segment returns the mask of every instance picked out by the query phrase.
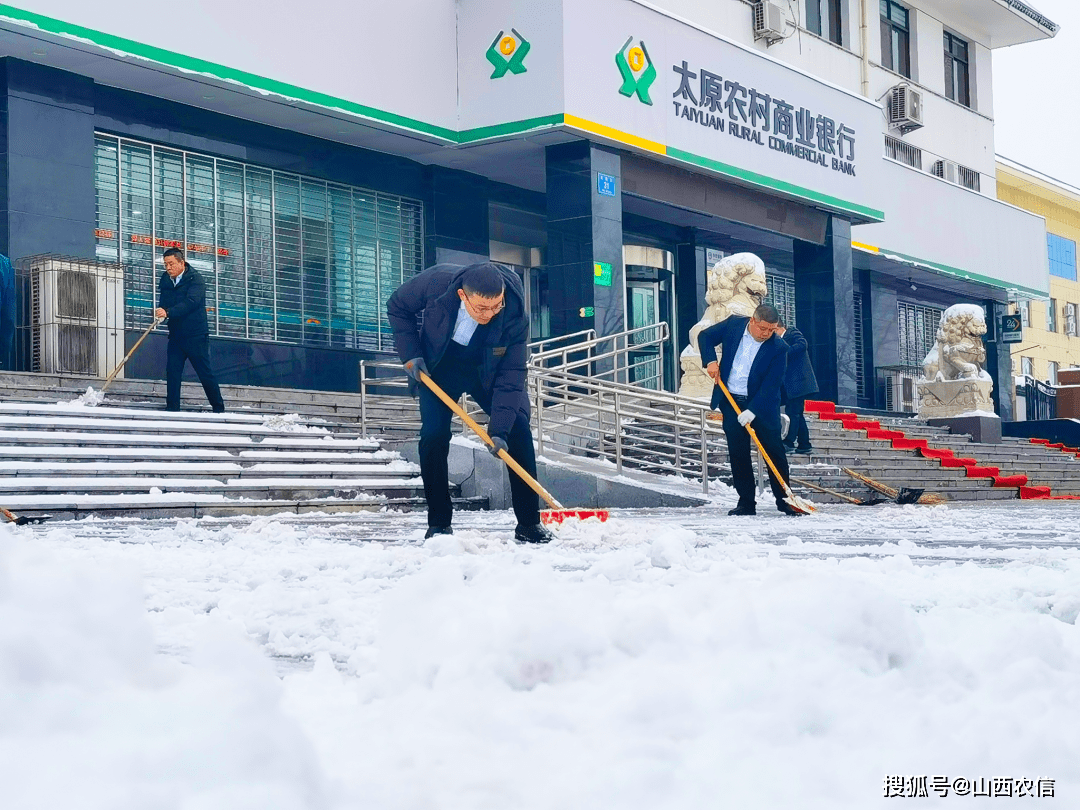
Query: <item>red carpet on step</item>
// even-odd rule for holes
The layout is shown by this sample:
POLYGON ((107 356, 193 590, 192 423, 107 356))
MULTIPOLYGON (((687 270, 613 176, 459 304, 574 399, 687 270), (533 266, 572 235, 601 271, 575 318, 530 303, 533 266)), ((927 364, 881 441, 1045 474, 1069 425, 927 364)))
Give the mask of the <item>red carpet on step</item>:
POLYGON ((1000 472, 999 468, 995 466, 988 466, 984 467, 976 466, 968 466, 965 468, 967 477, 972 478, 990 478, 999 476, 1000 472))

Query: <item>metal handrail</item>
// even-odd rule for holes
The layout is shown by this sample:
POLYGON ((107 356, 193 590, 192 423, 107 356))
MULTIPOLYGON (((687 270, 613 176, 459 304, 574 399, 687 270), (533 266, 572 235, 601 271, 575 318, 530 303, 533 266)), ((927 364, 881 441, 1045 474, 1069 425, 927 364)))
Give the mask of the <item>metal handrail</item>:
POLYGON ((531 353, 537 353, 546 351, 543 347, 547 344, 578 338, 589 340, 596 337, 596 330, 592 328, 561 336, 545 338, 526 344, 531 353))
MULTIPOLYGON (((627 467, 659 474, 673 474, 691 478, 700 477, 703 493, 709 493, 710 456, 727 453, 721 425, 710 417, 711 410, 707 402, 610 378, 611 371, 588 375, 596 363, 608 363, 624 372, 638 365, 630 360, 628 353, 665 340, 669 331, 666 322, 609 336, 586 335, 579 343, 534 354, 529 361, 527 383, 538 453, 547 448, 610 462, 618 475, 627 467), (630 339, 652 329, 659 335, 649 342, 632 343, 630 339), (585 352, 589 360, 569 359, 571 354, 585 352), (556 362, 550 367, 543 366, 544 360, 556 362), (615 347, 601 346, 614 340, 615 347)), ((400 363, 361 361, 361 428, 365 433, 373 422, 370 406, 400 398, 408 384, 400 363), (399 396, 374 394, 375 386, 400 390, 399 396), (368 377, 377 368, 382 376, 368 377)), ((412 423, 397 418, 387 427, 409 427, 412 423)), ((472 412, 480 410, 471 402, 472 412)))

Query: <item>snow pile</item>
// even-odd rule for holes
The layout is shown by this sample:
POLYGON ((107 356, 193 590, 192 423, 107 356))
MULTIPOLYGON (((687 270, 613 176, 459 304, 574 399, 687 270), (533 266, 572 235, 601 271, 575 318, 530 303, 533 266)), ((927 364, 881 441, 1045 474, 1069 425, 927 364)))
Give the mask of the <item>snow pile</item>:
POLYGON ((308 425, 301 422, 301 417, 297 414, 273 414, 265 417, 261 426, 275 432, 294 433, 307 433, 326 434, 330 431, 324 427, 313 425, 308 425))
POLYGON ((68 562, 12 538, 15 533, 0 526, 0 737, 0 774, 5 808, 20 810, 74 807, 108 810, 144 810, 148 808, 280 808, 284 810, 325 807, 324 784, 312 751, 299 730, 278 708, 281 687, 261 654, 223 621, 204 625, 190 665, 156 654, 139 578, 119 566, 68 562))
POLYGON ((615 514, 609 522, 564 524, 555 543, 540 548, 513 544, 511 513, 458 514, 454 534, 423 540, 424 513, 144 523, 113 527, 109 521, 37 530, 36 546, 58 551, 48 559, 12 542, 0 547, 13 573, 0 581, 0 780, 23 791, 60 770, 42 807, 152 807, 515 808, 852 808, 876 807, 886 775, 1053 779, 1065 805, 1080 787, 1080 551, 1068 528, 1080 514, 1072 505, 1020 509, 880 507, 873 512, 837 507, 794 521, 759 507, 758 519, 727 519, 720 508, 615 514), (115 570, 135 566, 144 573, 147 614, 159 646, 192 665, 167 666, 152 654, 135 581, 115 570), (242 629, 283 671, 281 708, 264 660, 222 635, 221 626, 242 629), (334 788, 327 801, 312 756, 282 711, 302 727, 334 788), (54 660, 60 677, 25 661, 54 660), (93 561, 96 571, 59 561, 75 557, 93 561), (136 799, 108 804, 107 788, 136 799))
POLYGON ((104 402, 104 395, 103 391, 97 391, 90 385, 86 392, 75 399, 70 401, 59 401, 57 405, 69 405, 89 407, 96 407, 104 402))

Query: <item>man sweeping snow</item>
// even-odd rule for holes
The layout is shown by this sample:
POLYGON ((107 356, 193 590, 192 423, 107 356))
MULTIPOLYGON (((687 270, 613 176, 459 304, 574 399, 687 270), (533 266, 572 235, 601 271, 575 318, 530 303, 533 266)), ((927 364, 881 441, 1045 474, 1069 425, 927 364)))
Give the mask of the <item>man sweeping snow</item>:
MULTIPOLYGON (((419 445, 420 464, 428 510, 428 537, 451 533, 452 507, 448 481, 448 456, 451 433, 451 411, 433 392, 419 382, 420 372, 429 375, 454 401, 466 392, 491 416, 488 429, 493 441, 492 452, 507 451, 532 477, 536 477, 536 462, 529 417, 529 402, 526 392, 528 319, 521 282, 513 271, 489 262, 464 267, 438 263, 401 285, 388 300, 387 311, 397 350, 407 372, 418 385, 422 423, 419 445)), ((517 475, 510 475, 513 506, 518 523, 514 538, 520 542, 547 543, 554 537, 541 523, 537 494, 517 475)))

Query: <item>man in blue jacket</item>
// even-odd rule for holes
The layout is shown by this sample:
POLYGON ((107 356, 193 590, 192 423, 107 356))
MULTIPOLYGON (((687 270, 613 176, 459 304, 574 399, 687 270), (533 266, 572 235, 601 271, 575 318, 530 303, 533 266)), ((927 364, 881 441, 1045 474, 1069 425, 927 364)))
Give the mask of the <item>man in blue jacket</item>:
MULTIPOLYGON (((490 417, 488 431, 495 445, 490 451, 505 450, 534 478, 537 470, 529 417, 529 401, 526 391, 528 318, 521 281, 513 270, 489 262, 465 266, 437 264, 402 284, 389 299, 387 309, 397 352, 418 389, 422 424, 419 443, 420 466, 428 508, 428 538, 438 534, 452 534, 452 504, 449 492, 447 460, 451 435, 451 410, 419 380, 419 371, 426 373, 455 401, 467 392, 490 417)), ((515 539, 520 542, 547 543, 554 537, 540 522, 538 495, 514 473, 509 474, 513 506, 517 520, 515 539)))
POLYGON ((789 347, 786 372, 782 388, 782 400, 785 410, 791 421, 789 431, 784 441, 785 448, 788 453, 810 454, 812 450, 808 429, 804 414, 806 400, 808 396, 817 392, 819 388, 808 354, 808 343, 800 331, 793 327, 789 329, 781 319, 775 332, 789 347))
MULTIPOLYGON (((756 515, 756 486, 751 458, 751 440, 745 426, 752 425, 764 449, 786 481, 790 475, 781 439, 780 390, 786 368, 788 346, 775 334, 780 320, 779 313, 772 305, 763 304, 756 309, 752 317, 732 316, 701 332, 698 339, 700 356, 707 374, 716 381, 723 381, 742 412, 737 416, 718 385, 714 389, 711 407, 721 409, 734 483, 739 499, 736 507, 728 515, 756 515), (717 346, 722 350, 717 361, 717 346)), ((787 515, 796 516, 802 514, 785 502, 785 489, 770 470, 770 482, 778 510, 787 515)))
POLYGON ((164 270, 159 281, 158 307, 155 311, 155 317, 168 320, 169 335, 167 353, 167 411, 180 411, 181 383, 185 362, 189 360, 202 385, 213 411, 218 414, 225 410, 223 398, 210 366, 208 325, 206 316, 205 285, 199 273, 186 262, 182 250, 170 248, 164 252, 164 270))

